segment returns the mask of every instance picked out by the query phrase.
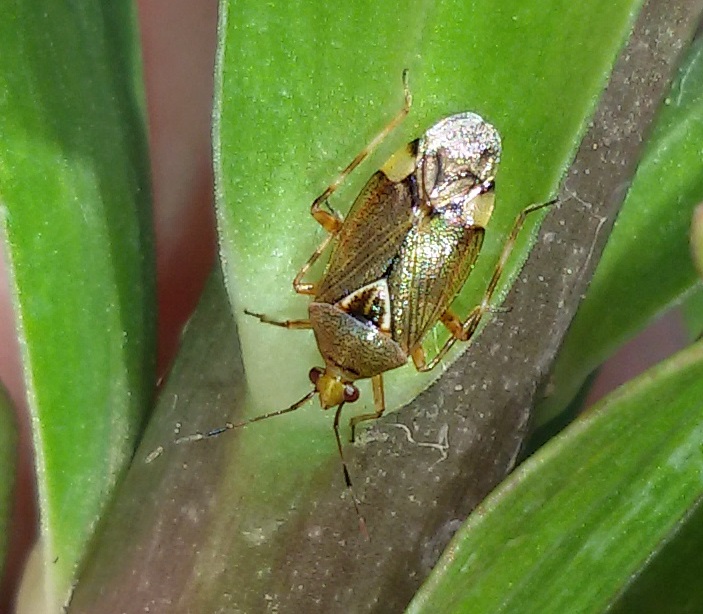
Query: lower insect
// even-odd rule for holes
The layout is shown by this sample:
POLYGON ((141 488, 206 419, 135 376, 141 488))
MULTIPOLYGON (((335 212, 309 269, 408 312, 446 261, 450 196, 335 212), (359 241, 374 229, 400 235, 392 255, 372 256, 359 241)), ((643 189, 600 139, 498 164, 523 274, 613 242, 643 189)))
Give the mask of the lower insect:
POLYGON ((262 322, 291 329, 312 329, 325 366, 310 369, 311 391, 290 406, 238 423, 230 423, 211 431, 180 438, 177 443, 200 440, 265 419, 295 411, 317 395, 323 410, 335 407, 334 432, 345 479, 364 535, 366 528, 345 462, 340 432, 341 408, 359 398, 356 381, 371 378, 375 411, 355 416, 350 420, 352 441, 358 424, 381 417, 385 409, 383 374, 412 360, 418 371, 427 371, 436 366, 457 341, 469 341, 490 309, 491 300, 527 215, 551 203, 529 206, 517 216, 480 302, 464 318, 452 310, 451 305, 469 275, 480 252, 486 228, 495 206, 495 178, 501 153, 501 141, 497 130, 476 113, 464 112, 444 118, 392 156, 382 168, 373 174, 354 202, 345 219, 325 207, 327 201, 347 177, 409 113, 411 100, 404 72, 405 100, 403 108, 312 204, 311 215, 327 232, 327 236, 292 280, 295 292, 311 296, 307 319, 276 321, 261 313, 245 312, 262 322), (423 346, 426 335, 439 321, 449 330, 450 337, 434 356, 428 357, 423 346), (317 281, 304 281, 310 269, 328 248, 331 252, 325 271, 317 281))

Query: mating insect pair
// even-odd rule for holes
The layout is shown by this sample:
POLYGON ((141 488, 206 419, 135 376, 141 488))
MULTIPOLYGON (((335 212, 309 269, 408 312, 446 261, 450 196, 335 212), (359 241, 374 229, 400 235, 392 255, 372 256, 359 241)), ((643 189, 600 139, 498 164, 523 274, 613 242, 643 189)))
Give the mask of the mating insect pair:
POLYGON ((220 428, 180 438, 178 442, 201 440, 264 419, 295 411, 317 394, 323 409, 335 407, 334 430, 345 479, 364 532, 365 528, 345 462, 339 429, 342 407, 359 399, 357 380, 371 378, 375 411, 350 418, 352 440, 358 423, 379 418, 385 412, 383 373, 406 364, 410 357, 419 372, 434 368, 457 340, 467 341, 474 335, 484 315, 490 311, 490 301, 526 216, 546 204, 528 207, 517 217, 480 303, 463 320, 451 310, 451 304, 468 277, 480 251, 494 205, 494 180, 501 153, 501 142, 497 130, 475 113, 465 112, 445 118, 395 154, 370 178, 344 219, 324 206, 342 182, 407 115, 412 105, 405 72, 404 76, 405 106, 312 204, 311 215, 329 233, 293 279, 295 292, 312 296, 306 320, 275 321, 260 313, 246 312, 262 322, 292 329, 312 329, 326 366, 312 368, 309 375, 314 388, 294 405, 239 423, 229 423, 220 428), (427 361, 423 347, 423 339, 439 320, 446 326, 451 335, 434 357, 427 361), (332 243, 331 256, 320 281, 303 282, 307 272, 332 243))

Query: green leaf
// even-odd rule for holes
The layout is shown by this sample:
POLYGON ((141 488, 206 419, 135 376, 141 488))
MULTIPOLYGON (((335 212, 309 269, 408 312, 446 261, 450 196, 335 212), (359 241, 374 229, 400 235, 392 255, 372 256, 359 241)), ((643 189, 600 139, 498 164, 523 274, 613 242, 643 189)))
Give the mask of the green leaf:
POLYGON ((116 481, 129 459, 153 393, 155 316, 149 179, 135 13, 130 3, 40 4, 9 0, 0 8, 0 55, 4 60, 0 80, 0 221, 8 251, 35 440, 48 612, 65 602, 92 533, 116 481))
MULTIPOLYGON (((663 567, 672 554, 665 546, 684 527, 696 521, 703 490, 703 451, 700 446, 703 434, 703 343, 698 343, 610 395, 527 461, 472 514, 410 606, 409 613, 478 612, 599 612, 616 603, 633 578, 653 562, 663 567)), ((692 587, 685 599, 703 607, 702 584, 689 582, 691 570, 679 566, 680 583, 692 587)), ((652 588, 659 579, 645 572, 640 579, 652 588)), ((643 611, 637 608, 621 611, 643 611)), ((675 611, 665 607, 659 611, 675 611)))
POLYGON ((700 497, 688 510, 687 514, 677 526, 673 527, 656 552, 641 571, 626 587, 623 593, 613 605, 609 612, 625 614, 636 612, 641 614, 665 612, 669 613, 694 614, 700 611, 703 606, 703 595, 701 591, 700 580, 703 573, 703 563, 700 554, 703 544, 703 508, 700 497))
MULTIPOLYGON (((343 213, 368 176, 398 147, 416 137, 443 116, 471 108, 495 124, 503 136, 503 162, 497 178, 497 209, 488 231, 486 244, 457 310, 462 315, 477 301, 515 215, 526 206, 553 196, 575 150, 640 3, 629 1, 578 4, 554 0, 546 4, 473 2, 410 3, 398 2, 337 4, 310 2, 271 6, 259 3, 223 3, 216 92, 215 137, 218 212, 224 271, 239 330, 248 382, 247 416, 287 407, 308 392, 307 369, 321 363, 311 333, 267 327, 242 314, 245 308, 279 319, 305 317, 307 299, 293 295, 290 280, 325 235, 309 216, 309 205, 397 111, 402 105, 401 72, 408 67, 414 106, 408 118, 330 200, 343 213), (554 94, 559 93, 559 113, 554 112, 554 94)), ((238 468, 228 486, 237 501, 244 533, 267 533, 273 521, 307 505, 337 459, 329 422, 314 407, 289 418, 257 425, 243 434, 230 462, 238 468), (296 479, 280 480, 281 466, 296 479)), ((389 375, 386 381, 388 406, 395 409, 417 395, 441 370, 422 378, 409 366, 389 375)), ((508 276, 512 278, 528 249, 528 231, 521 238, 508 276)), ((372 406, 370 388, 365 387, 356 409, 367 412, 372 406)), ((256 565, 244 543, 238 564, 252 568, 256 565)))
MULTIPOLYGON (((308 300, 291 292, 291 280, 325 234, 309 215, 309 205, 402 106, 401 72, 408 67, 414 104, 409 117, 331 199, 332 206, 344 212, 369 175, 399 146, 413 139, 445 115, 471 109, 494 123, 503 137, 504 155, 497 179, 497 211, 492 217, 483 251, 456 311, 465 315, 480 297, 513 220, 522 208, 553 196, 580 138, 639 2, 625 1, 577 6, 563 0, 554 0, 548 4, 472 2, 368 2, 333 8, 323 2, 287 3, 285 7, 242 3, 223 12, 215 120, 215 137, 218 208, 225 275, 239 328, 252 399, 251 414, 286 406, 309 389, 305 372, 320 360, 311 335, 267 327, 242 314, 245 308, 280 319, 305 317, 308 300), (554 92, 559 91, 559 114, 553 112, 554 92), (272 371, 280 385, 269 386, 272 371)), ((388 376, 388 406, 397 408, 416 396, 440 371, 420 376, 409 366, 388 376)), ((528 232, 524 232, 506 279, 513 279, 528 250, 528 232)), ((359 408, 370 409, 371 392, 365 388, 359 408)))
POLYGON ((661 110, 648 146, 585 298, 573 321, 553 369, 549 396, 537 407, 536 414, 538 423, 543 424, 558 414, 574 396, 586 377, 616 349, 669 307, 679 301, 700 283, 692 261, 688 237, 694 207, 703 200, 703 165, 699 146, 703 139, 703 40, 699 40, 692 48, 661 110))
MULTIPOLYGON (((342 211, 367 178, 392 152, 447 114, 472 108, 496 124, 504 140, 503 162, 497 178, 498 206, 488 232, 486 244, 458 311, 466 314, 491 273, 505 233, 522 207, 553 195, 583 130, 639 2, 598 3, 581 6, 554 0, 548 6, 483 2, 465 3, 355 3, 344 8, 320 3, 288 4, 284 7, 240 3, 223 13, 216 104, 217 197, 225 274, 239 328, 250 392, 249 415, 287 406, 310 389, 305 372, 320 361, 311 334, 267 327, 242 314, 245 307, 279 319, 305 317, 306 298, 294 296, 289 282, 324 235, 309 215, 309 204, 402 105, 401 72, 407 66, 415 102, 409 118, 331 200, 342 211), (553 114, 553 92, 560 91, 560 113, 553 114), (363 61, 349 49, 363 49, 363 61), (520 53, 520 63, 507 60, 520 53)), ((285 429, 279 444, 292 450, 316 447, 325 457, 335 453, 324 422, 309 412, 299 428, 285 429)), ((409 366, 387 377, 388 406, 397 408, 418 394, 441 370, 422 377, 409 366)), ((359 410, 372 408, 370 389, 364 388, 359 410)), ((528 248, 524 239, 518 248, 523 258, 528 248)))
POLYGON ((15 464, 17 453, 17 432, 13 409, 4 387, 0 383, 0 577, 2 574, 6 558, 12 507, 11 498, 14 489, 15 477, 15 464))

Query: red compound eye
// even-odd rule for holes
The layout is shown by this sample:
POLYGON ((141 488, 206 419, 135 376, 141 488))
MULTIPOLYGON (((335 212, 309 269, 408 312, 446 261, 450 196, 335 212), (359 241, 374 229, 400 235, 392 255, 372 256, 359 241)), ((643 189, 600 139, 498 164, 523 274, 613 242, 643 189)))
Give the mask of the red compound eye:
POLYGON ((349 403, 354 402, 359 399, 359 391, 354 385, 350 384, 345 386, 344 391, 344 401, 349 403))
POLYGON ((322 375, 323 374, 323 370, 321 368, 317 367, 313 367, 309 372, 309 378, 311 382, 315 385, 316 385, 319 379, 322 375))

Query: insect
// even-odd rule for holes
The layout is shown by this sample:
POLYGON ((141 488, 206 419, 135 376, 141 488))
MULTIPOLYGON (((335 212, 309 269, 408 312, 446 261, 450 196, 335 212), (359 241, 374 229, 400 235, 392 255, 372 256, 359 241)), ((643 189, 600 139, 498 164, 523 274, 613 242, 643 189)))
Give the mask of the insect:
POLYGON ((340 417, 343 406, 360 398, 356 380, 371 379, 375 411, 350 418, 352 442, 357 424, 382 417, 385 409, 383 374, 412 360, 418 371, 429 371, 438 364, 456 341, 469 341, 490 308, 490 301, 526 216, 549 203, 529 207, 517 216, 481 301, 463 320, 451 310, 452 302, 464 284, 480 252, 486 227, 494 209, 494 181, 501 153, 501 141, 497 130, 476 113, 464 112, 443 119, 393 155, 381 169, 373 174, 354 202, 345 219, 328 207, 328 200, 346 178, 410 112, 411 102, 406 71, 403 76, 405 99, 402 109, 311 205, 311 215, 328 233, 295 277, 292 284, 297 293, 312 296, 307 319, 276 321, 261 313, 245 311, 262 322, 290 329, 312 329, 325 366, 310 369, 311 390, 293 405, 240 423, 229 423, 218 429, 181 438, 177 442, 198 440, 255 422, 294 411, 317 395, 323 409, 335 408, 334 431, 345 480, 365 534, 365 527, 344 457, 340 433, 340 417), (450 332, 450 337, 429 361, 423 348, 423 339, 440 320, 450 332), (315 282, 304 281, 306 274, 331 244, 331 255, 321 278, 315 282))

